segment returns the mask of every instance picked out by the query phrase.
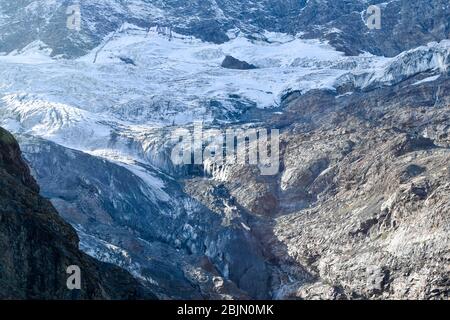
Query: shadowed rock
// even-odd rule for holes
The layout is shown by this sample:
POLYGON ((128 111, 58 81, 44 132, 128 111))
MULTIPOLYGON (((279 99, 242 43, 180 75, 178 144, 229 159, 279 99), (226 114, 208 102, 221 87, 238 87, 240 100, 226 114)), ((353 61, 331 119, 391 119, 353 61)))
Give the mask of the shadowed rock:
POLYGON ((224 68, 230 69, 245 70, 256 69, 257 67, 244 61, 239 60, 231 56, 226 56, 221 66, 224 68))

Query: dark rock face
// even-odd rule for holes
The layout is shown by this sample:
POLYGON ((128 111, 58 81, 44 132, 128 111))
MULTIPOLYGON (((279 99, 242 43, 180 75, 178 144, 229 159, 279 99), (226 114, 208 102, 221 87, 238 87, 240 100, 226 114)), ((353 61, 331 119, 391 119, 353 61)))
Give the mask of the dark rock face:
MULTIPOLYGON (((251 110, 246 114, 227 109, 219 102, 211 101, 210 108, 235 129, 256 124, 281 130, 280 171, 277 176, 261 177, 257 167, 236 165, 220 167, 221 172, 204 174, 202 166, 177 171, 168 156, 168 150, 159 150, 158 161, 138 164, 134 169, 44 140, 22 137, 21 145, 45 196, 76 229, 83 251, 98 259, 127 269, 161 298, 182 299, 274 298, 325 299, 448 299, 450 294, 449 217, 450 100, 449 55, 445 46, 430 45, 399 55, 386 69, 345 74, 329 89, 286 93, 276 113, 271 110, 251 110), (144 181, 143 172, 163 183, 144 181)), ((47 6, 37 6, 41 1, 0 1, 0 53, 19 49, 38 38, 46 43, 54 54, 72 58, 88 53, 126 22, 142 28, 156 27, 157 33, 174 32, 221 44, 237 34, 268 41, 265 31, 299 33, 305 38, 328 40, 333 46, 349 55, 357 55, 366 51, 377 55, 394 56, 408 49, 450 37, 449 0, 412 1, 356 0, 247 0, 170 0, 82 1, 82 31, 74 32, 66 28, 66 8, 72 1, 48 2, 47 6), (381 9, 381 29, 369 30, 365 24, 369 4, 378 4, 381 9), (155 7, 164 14, 153 15, 155 7)), ((0 297, 137 298, 143 296, 128 275, 109 265, 99 263, 77 251, 78 239, 73 229, 63 222, 49 202, 38 196, 39 189, 20 158, 20 153, 11 136, 4 133, 0 153, 0 297), (79 264, 88 280, 81 292, 74 295, 65 289, 65 265, 79 264)), ((224 68, 244 70, 256 67, 229 56, 223 63, 224 68)), ((242 103, 249 109, 257 107, 236 95, 229 100, 235 107, 242 103)), ((142 146, 131 138, 126 143, 137 152, 144 154, 142 146)), ((133 59, 120 55, 123 64, 134 65, 133 59)), ((111 136, 111 145, 121 135, 118 128, 111 136)))
POLYGON ((245 70, 256 69, 257 67, 244 61, 239 60, 231 56, 226 56, 224 60, 221 65, 223 68, 232 69, 245 70))
POLYGON ((118 267, 109 264, 101 263, 81 252, 78 248, 78 237, 73 228, 62 220, 50 202, 39 195, 39 189, 28 168, 22 159, 19 147, 12 135, 0 128, 0 299, 132 299, 155 298, 152 294, 142 287, 129 274, 118 267), (70 291, 67 287, 66 283, 68 276, 66 269, 73 264, 79 266, 81 271, 81 290, 70 291))

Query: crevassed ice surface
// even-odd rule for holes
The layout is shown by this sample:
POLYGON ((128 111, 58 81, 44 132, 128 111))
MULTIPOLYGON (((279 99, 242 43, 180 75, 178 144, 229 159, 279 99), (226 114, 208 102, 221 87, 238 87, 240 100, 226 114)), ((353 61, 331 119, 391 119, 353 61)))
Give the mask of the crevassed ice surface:
MULTIPOLYGON (((89 54, 77 60, 63 60, 51 59, 44 43, 34 42, 23 50, 6 56, 1 56, 0 85, 2 125, 13 131, 19 131, 48 139, 69 147, 89 152, 106 148, 105 141, 113 130, 129 131, 132 136, 151 128, 172 125, 182 125, 197 120, 209 121, 222 115, 213 114, 212 102, 220 104, 222 112, 239 113, 241 106, 252 106, 260 108, 276 107, 284 93, 294 90, 306 91, 318 88, 333 88, 334 81, 350 70, 373 67, 388 60, 367 55, 356 57, 346 57, 326 44, 312 40, 308 41, 287 35, 270 33, 266 35, 270 42, 254 41, 238 36, 224 44, 218 45, 175 34, 171 37, 153 30, 149 32, 127 25, 122 31, 112 35, 100 46, 89 54), (221 68, 221 63, 227 54, 256 65, 258 70, 233 70, 221 68)), ((225 121, 231 117, 223 116, 225 121)))

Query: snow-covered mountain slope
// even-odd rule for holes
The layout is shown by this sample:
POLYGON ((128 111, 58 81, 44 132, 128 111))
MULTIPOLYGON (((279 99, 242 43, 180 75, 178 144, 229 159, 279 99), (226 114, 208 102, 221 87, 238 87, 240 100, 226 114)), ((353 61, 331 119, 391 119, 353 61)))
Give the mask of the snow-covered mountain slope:
MULTIPOLYGON (((289 92, 296 91, 306 92, 313 89, 333 89, 334 82, 341 76, 353 70, 366 70, 389 60, 364 54, 358 57, 346 57, 320 41, 304 40, 281 34, 265 33, 271 43, 239 37, 224 44, 205 43, 197 39, 173 34, 171 38, 154 30, 148 32, 132 26, 128 26, 88 55, 76 60, 51 59, 48 55, 48 48, 42 43, 35 43, 24 50, 0 57, 0 84, 2 125, 13 131, 45 138, 65 146, 94 154, 116 158, 123 150, 117 142, 115 150, 111 150, 111 137, 116 134, 142 142, 158 128, 175 125, 183 125, 198 120, 209 122, 215 119, 224 122, 240 121, 248 109, 277 108, 283 96, 289 92), (221 63, 227 54, 258 66, 253 70, 234 70, 222 68, 221 63)), ((125 156, 131 156, 127 150, 125 156)))
MULTIPOLYGON (((162 296, 197 297, 213 292, 222 298, 230 294, 266 298, 272 295, 272 289, 284 281, 285 271, 267 261, 264 249, 257 236, 270 237, 271 231, 265 229, 264 215, 277 213, 277 201, 285 201, 285 210, 295 210, 313 202, 314 195, 295 191, 305 183, 325 183, 332 171, 326 169, 330 160, 303 158, 291 159, 289 171, 283 173, 279 200, 275 181, 260 182, 246 170, 250 183, 243 187, 240 179, 230 180, 242 167, 219 179, 195 179, 205 168, 179 173, 170 159, 171 132, 178 127, 188 127, 195 121, 204 121, 206 126, 240 126, 262 124, 270 128, 292 126, 289 130, 302 132, 329 121, 327 130, 340 120, 338 111, 356 111, 366 93, 401 84, 404 91, 431 86, 448 72, 450 46, 448 41, 434 42, 390 58, 360 52, 368 43, 346 43, 358 55, 346 56, 335 48, 349 39, 322 35, 343 34, 336 26, 355 14, 361 24, 361 13, 368 1, 256 1, 190 1, 188 5, 180 6, 181 1, 105 1, 87 0, 82 4, 85 29, 79 34, 69 34, 65 27, 65 7, 69 1, 48 1, 44 7, 38 7, 39 1, 23 1, 32 18, 30 24, 44 26, 29 33, 9 23, 15 19, 24 20, 24 13, 8 1, 0 3, 0 22, 6 26, 0 33, 2 43, 0 59, 0 124, 18 135, 46 195, 81 234, 82 249, 100 259, 121 265, 140 278, 161 289, 162 296), (306 40, 289 17, 297 15, 297 9, 306 21, 327 25, 305 36, 331 40, 306 40), (220 66, 228 54, 257 67, 250 70, 227 69, 220 66), (184 293, 175 295, 174 280, 184 293), (336 19, 333 15, 349 11, 349 15, 336 19), (278 272, 282 274, 269 285, 269 279, 278 272), (291 188, 285 187, 298 178, 299 182, 291 188), (219 293, 214 282, 222 283, 219 293), (66 59, 59 54, 78 58, 66 59), (223 285, 232 283, 225 291, 223 285), (293 31, 288 34, 274 31, 293 31)), ((334 162, 352 149, 353 141, 340 141, 334 162)), ((386 49, 390 54, 400 49, 396 47, 386 49)), ((391 1, 384 6, 393 6, 398 1, 391 1)), ((301 282, 309 276, 301 272, 301 282)))
POLYGON ((9 52, 15 49, 20 49, 35 40, 41 40, 50 45, 54 50, 54 54, 61 54, 72 57, 85 54, 98 45, 108 34, 117 30, 123 23, 132 23, 144 28, 155 26, 168 27, 179 33, 195 36, 203 40, 218 43, 229 41, 228 33, 231 30, 240 30, 246 34, 251 34, 266 30, 287 32, 306 1, 304 0, 295 1, 291 0, 282 1, 274 0, 250 0, 246 1, 230 0, 134 0, 127 1, 115 0, 86 0, 82 1, 62 0, 43 1, 39 0, 26 0, 19 3, 14 0, 3 0, 0 4, 0 52, 9 52), (74 4, 79 4, 81 9, 81 32, 76 33, 66 28, 67 14, 67 8, 74 4))

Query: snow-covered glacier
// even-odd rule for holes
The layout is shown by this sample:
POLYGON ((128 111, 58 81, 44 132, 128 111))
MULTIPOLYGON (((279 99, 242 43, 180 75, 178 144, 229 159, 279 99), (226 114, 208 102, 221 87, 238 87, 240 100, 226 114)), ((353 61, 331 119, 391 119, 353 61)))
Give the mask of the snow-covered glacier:
MULTIPOLYGON (((216 290, 215 282, 228 289, 218 294, 222 299, 230 294, 266 298, 269 268, 262 257, 263 249, 250 232, 249 219, 232 200, 223 200, 224 216, 216 215, 214 205, 208 206, 185 192, 179 173, 170 161, 171 133, 178 127, 190 127, 194 121, 201 121, 207 126, 241 126, 264 123, 264 116, 283 113, 283 99, 291 93, 302 95, 315 91, 331 92, 336 98, 395 84, 422 73, 424 77, 421 81, 435 81, 449 66, 450 41, 434 42, 391 58, 364 53, 348 57, 325 41, 303 39, 301 34, 294 35, 264 31, 251 37, 234 28, 227 31, 228 41, 221 43, 208 42, 195 37, 180 34, 167 27, 142 28, 125 22, 120 28, 107 34, 98 45, 87 54, 75 59, 69 59, 53 54, 53 49, 42 41, 34 41, 22 48, 0 56, 0 125, 19 136, 27 159, 35 166, 35 175, 44 182, 44 192, 79 232, 82 249, 99 259, 120 265, 151 285, 165 298, 173 282, 164 282, 173 275, 181 293, 177 297, 200 297, 202 293, 216 290), (221 64, 227 55, 256 66, 250 70, 226 69, 221 64), (208 256, 221 275, 205 272, 196 254, 208 256), (203 283, 201 289, 192 289, 191 283, 203 283), (249 261, 241 262, 243 255, 249 261)), ((225 192, 219 183, 216 193, 225 192)))
POLYGON ((336 79, 353 70, 365 70, 390 60, 369 55, 347 57, 326 44, 315 40, 306 40, 282 34, 266 33, 266 40, 251 40, 238 34, 230 41, 223 44, 215 44, 176 34, 169 36, 154 29, 147 31, 128 24, 108 37, 100 46, 87 55, 75 60, 51 59, 49 49, 44 43, 34 43, 19 51, 0 57, 2 66, 0 82, 2 125, 16 132, 27 133, 54 141, 65 146, 88 152, 107 149, 109 136, 116 131, 137 137, 154 128, 189 124, 196 120, 210 122, 215 119, 225 123, 235 122, 250 108, 277 109, 283 96, 288 92, 297 91, 305 92, 314 89, 332 89, 336 79), (256 65, 256 70, 233 70, 222 68, 221 63, 227 54, 256 65))

